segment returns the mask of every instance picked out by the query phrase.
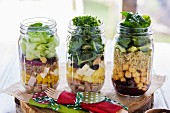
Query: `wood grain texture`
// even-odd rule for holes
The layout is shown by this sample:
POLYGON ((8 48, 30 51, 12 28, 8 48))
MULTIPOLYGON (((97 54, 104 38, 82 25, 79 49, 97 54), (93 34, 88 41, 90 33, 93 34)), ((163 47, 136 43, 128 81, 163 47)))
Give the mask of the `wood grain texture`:
MULTIPOLYGON (((151 108, 152 108, 153 104, 153 98, 154 100, 153 96, 148 97, 132 98, 121 97, 121 96, 115 94, 112 98, 118 100, 120 100, 118 101, 129 107, 128 113, 143 113, 147 110, 151 108)), ((24 102, 20 101, 19 100, 15 98, 15 101, 18 113, 49 113, 47 112, 54 113, 58 113, 54 111, 53 111, 50 109, 44 109, 33 106, 30 105, 24 102)))
POLYGON ((58 113, 54 111, 49 109, 43 109, 43 110, 40 108, 33 106, 27 104, 23 102, 20 102, 21 112, 22 113, 58 113))

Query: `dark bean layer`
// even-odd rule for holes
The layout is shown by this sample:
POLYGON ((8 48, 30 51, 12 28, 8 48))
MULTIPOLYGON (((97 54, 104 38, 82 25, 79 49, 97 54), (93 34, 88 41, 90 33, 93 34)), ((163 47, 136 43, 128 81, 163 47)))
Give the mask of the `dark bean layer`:
POLYGON ((44 72, 44 68, 46 67, 50 67, 50 71, 52 71, 52 72, 58 67, 58 63, 57 58, 51 58, 46 60, 48 61, 46 63, 42 63, 41 61, 36 59, 36 60, 29 61, 25 59, 24 61, 23 59, 22 65, 22 69, 26 71, 26 73, 30 75, 39 74, 44 72))

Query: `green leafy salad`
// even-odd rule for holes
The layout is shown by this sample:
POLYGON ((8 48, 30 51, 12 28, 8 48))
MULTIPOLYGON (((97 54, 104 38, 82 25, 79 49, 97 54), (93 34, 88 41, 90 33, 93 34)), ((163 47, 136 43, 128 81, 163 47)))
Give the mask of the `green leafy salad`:
POLYGON ((71 31, 71 38, 70 36, 68 51, 69 55, 69 59, 73 60, 77 65, 79 65, 83 63, 87 63, 90 65, 92 65, 93 60, 97 58, 98 56, 102 56, 104 51, 104 45, 102 42, 101 32, 102 32, 99 27, 102 24, 101 21, 94 17, 90 16, 79 16, 72 19, 73 25, 76 26, 76 27, 72 33, 71 31))
POLYGON ((41 24, 43 23, 33 23, 35 24, 31 24, 28 28, 28 30, 26 36, 22 38, 21 47, 23 53, 21 54, 25 55, 27 60, 40 59, 42 57, 48 58, 55 57, 56 53, 55 47, 59 45, 59 42, 51 32, 50 34, 49 27, 46 25, 41 24))
POLYGON ((125 18, 125 20, 121 23, 120 23, 122 26, 134 28, 145 28, 150 26, 151 22, 150 17, 147 15, 140 15, 137 13, 133 14, 132 12, 121 12, 121 13, 125 18))
POLYGON ((116 47, 120 49, 121 52, 134 52, 139 50, 144 52, 148 52, 150 49, 150 43, 149 34, 147 33, 149 28, 147 28, 151 25, 151 21, 149 16, 147 15, 140 15, 137 13, 134 14, 130 12, 121 12, 125 19, 119 23, 121 27, 120 28, 120 34, 118 38, 117 39, 117 43, 116 47))

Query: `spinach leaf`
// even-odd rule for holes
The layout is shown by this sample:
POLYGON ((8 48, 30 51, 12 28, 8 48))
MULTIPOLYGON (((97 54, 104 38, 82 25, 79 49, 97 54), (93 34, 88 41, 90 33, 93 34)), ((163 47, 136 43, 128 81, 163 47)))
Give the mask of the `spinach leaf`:
POLYGON ((31 24, 30 27, 40 27, 44 25, 41 23, 33 23, 35 24, 31 24))
POLYGON ((147 15, 139 15, 138 13, 126 12, 121 12, 121 13, 125 18, 124 20, 120 22, 121 27, 120 28, 120 34, 118 38, 117 39, 117 44, 120 46, 116 46, 123 52, 125 52, 124 48, 125 49, 129 52, 134 52, 139 50, 144 51, 142 52, 148 51, 149 47, 147 46, 151 43, 150 42, 149 36, 147 32, 148 32, 148 28, 151 24, 151 20, 149 16, 147 15), (129 27, 127 28, 123 28, 125 27, 129 27), (122 27, 123 25, 124 27, 122 27))
POLYGON ((125 17, 124 21, 119 24, 126 27, 137 28, 145 28, 150 26, 151 22, 150 17, 147 15, 143 15, 143 16, 138 14, 138 13, 133 14, 132 12, 121 12, 124 17, 125 17))
POLYGON ((118 41, 117 39, 118 44, 125 48, 128 48, 128 44, 130 44, 131 40, 130 38, 123 37, 119 36, 118 41))
POLYGON ((139 47, 144 45, 150 43, 150 40, 148 36, 135 36, 137 37, 133 37, 132 39, 135 46, 139 47))

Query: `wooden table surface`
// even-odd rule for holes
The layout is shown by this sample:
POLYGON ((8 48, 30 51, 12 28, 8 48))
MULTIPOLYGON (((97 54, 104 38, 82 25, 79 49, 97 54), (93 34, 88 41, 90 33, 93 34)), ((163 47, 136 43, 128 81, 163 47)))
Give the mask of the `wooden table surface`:
MULTIPOLYGON (((19 81, 20 81, 19 68, 18 58, 17 43, 6 43, 0 42, 0 91, 19 81)), ((154 64, 154 73, 162 75, 167 75, 168 78, 170 77, 170 44, 166 43, 155 43, 155 47, 154 64)), ((170 79, 168 79, 167 80, 163 86, 158 90, 155 93, 154 109, 155 108, 166 108, 170 109, 170 79)), ((0 93, 0 113, 15 113, 15 107, 14 98, 6 94, 0 93)), ((64 48, 60 46, 58 52, 59 50, 60 56, 61 66, 64 66, 65 59, 63 51, 64 51, 64 48)), ((63 85, 67 86, 66 80, 65 76, 63 72, 60 72, 60 83, 62 83, 66 83, 61 85, 63 85)), ((105 57, 108 64, 111 60, 111 56, 110 58, 109 55, 105 57)), ((107 75, 105 79, 111 81, 111 75, 107 75)), ((107 52, 109 53, 109 46, 107 52)), ((58 85, 60 86, 57 88, 60 88, 61 84, 58 85)))

